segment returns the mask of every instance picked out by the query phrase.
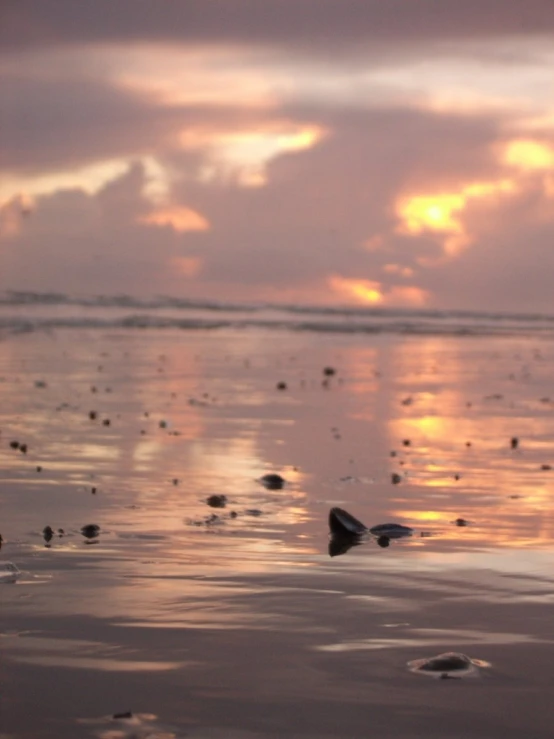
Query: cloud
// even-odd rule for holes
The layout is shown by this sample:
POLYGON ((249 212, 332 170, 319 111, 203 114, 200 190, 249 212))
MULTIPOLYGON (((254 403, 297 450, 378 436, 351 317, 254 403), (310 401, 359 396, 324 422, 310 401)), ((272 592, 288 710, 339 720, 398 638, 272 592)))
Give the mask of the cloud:
POLYGON ((370 42, 385 46, 395 41, 405 44, 412 42, 426 43, 433 39, 495 38, 499 36, 542 35, 554 29, 554 8, 550 0, 527 0, 524 7, 516 0, 440 0, 418 0, 417 4, 409 0, 366 0, 362 3, 354 0, 282 0, 261 4, 256 0, 227 0, 223 2, 192 0, 159 3, 154 6, 129 0, 82 4, 77 8, 72 0, 20 0, 4 6, 0 43, 5 47, 54 46, 65 43, 136 42, 143 40, 162 42, 264 45, 327 51, 347 47, 351 52, 370 42))

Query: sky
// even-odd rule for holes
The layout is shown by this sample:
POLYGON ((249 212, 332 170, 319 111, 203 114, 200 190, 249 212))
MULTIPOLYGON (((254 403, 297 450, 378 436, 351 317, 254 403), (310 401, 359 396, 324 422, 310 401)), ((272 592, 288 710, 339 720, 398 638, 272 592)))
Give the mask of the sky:
POLYGON ((554 8, 553 0, 197 0, 95 0, 3 0, 0 15, 0 289, 95 295, 171 296, 245 303, 262 302, 536 312, 553 312, 554 234, 554 8))

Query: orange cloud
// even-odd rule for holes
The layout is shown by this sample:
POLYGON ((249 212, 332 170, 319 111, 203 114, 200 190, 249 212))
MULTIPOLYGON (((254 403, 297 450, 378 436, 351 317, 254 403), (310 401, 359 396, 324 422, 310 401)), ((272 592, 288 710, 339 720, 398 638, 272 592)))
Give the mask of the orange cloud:
POLYGON ((4 237, 7 238, 17 236, 21 231, 23 220, 30 215, 34 203, 31 197, 24 194, 19 194, 0 205, 0 238, 4 237))
POLYGON ((467 231, 461 219, 463 213, 473 199, 482 199, 513 192, 516 188, 515 183, 507 178, 496 181, 469 183, 456 192, 406 196, 400 198, 396 206, 396 212, 401 222, 397 229, 398 232, 410 235, 417 235, 427 232, 434 232, 444 235, 443 249, 447 255, 454 256, 471 242, 471 236, 467 231))
POLYGON ((180 206, 167 206, 155 210, 147 215, 140 218, 139 222, 152 226, 163 227, 170 227, 177 232, 198 231, 205 231, 209 230, 210 226, 209 222, 199 213, 191 209, 180 206))
POLYGON ((202 265, 202 260, 197 257, 174 257, 171 261, 172 267, 180 274, 187 277, 194 277, 200 272, 202 265))
POLYGON ((323 127, 310 124, 295 124, 288 122, 277 122, 263 129, 258 128, 249 130, 223 132, 206 129, 188 129, 182 135, 180 140, 183 147, 190 150, 205 150, 208 154, 208 160, 200 175, 206 180, 234 178, 237 183, 245 187, 259 187, 265 185, 267 180, 265 168, 269 161, 286 152, 299 151, 313 147, 323 138, 326 132, 323 127))
POLYGON ((416 286, 395 286, 385 289, 380 282, 353 278, 345 278, 338 275, 333 275, 328 278, 328 284, 332 290, 359 303, 369 305, 400 305, 419 306, 425 304, 428 300, 429 296, 426 291, 416 286))
POLYGON ((542 143, 533 140, 519 139, 511 142, 505 147, 502 158, 504 162, 509 165, 520 169, 529 171, 554 169, 554 148, 542 143))

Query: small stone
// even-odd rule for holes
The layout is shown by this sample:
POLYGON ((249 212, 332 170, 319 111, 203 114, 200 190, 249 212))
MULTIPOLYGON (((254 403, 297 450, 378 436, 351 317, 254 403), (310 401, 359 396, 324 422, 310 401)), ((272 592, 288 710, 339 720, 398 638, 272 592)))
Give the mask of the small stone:
POLYGON ((282 489, 285 483, 285 479, 276 473, 270 473, 263 475, 260 479, 261 484, 268 489, 282 489))
POLYGON ((20 444, 19 442, 14 440, 15 441, 11 441, 9 445, 12 449, 19 449, 20 444))
POLYGON ((397 473, 392 473, 391 478, 391 480, 392 484, 396 484, 395 485, 400 483, 402 479, 401 475, 397 473))
POLYGON ((227 498, 224 494, 219 495, 215 494, 210 496, 206 499, 207 504, 212 507, 217 508, 224 508, 227 502, 227 498))
POLYGON ((517 449, 518 445, 519 445, 519 441, 517 437, 512 437, 510 441, 511 450, 512 449, 517 449))
POLYGON ((277 383, 276 388, 278 390, 282 391, 287 389, 287 385, 286 382, 282 381, 281 381, 277 383))
POLYGON ((131 711, 127 711, 123 712, 115 713, 113 715, 113 719, 128 719, 133 717, 133 715, 131 711))
POLYGON ((90 420, 96 420, 97 418, 97 412, 95 411, 90 411, 88 415, 90 420))
POLYGON ((94 487, 94 485, 91 489, 91 493, 94 494, 96 494, 97 490, 97 487, 94 487))
POLYGON ((47 543, 50 542, 54 535, 54 532, 51 526, 45 526, 42 532, 44 538, 47 543))
POLYGON ((543 471, 550 471, 552 468, 552 466, 548 464, 542 464, 540 468, 543 471))
POLYGON ((111 423, 110 419, 104 419, 102 423, 103 423, 104 427, 105 425, 106 427, 111 425, 111 423))
POLYGON ((89 524, 82 527, 80 531, 81 531, 82 535, 89 539, 95 538, 99 536, 100 530, 100 526, 95 524, 89 524))
POLYGON ((36 468, 36 471, 40 473, 42 470, 43 469, 42 466, 38 465, 36 468))
POLYGON ((407 446, 406 447, 411 445, 411 441, 408 439, 404 439, 402 442, 403 446, 407 446))
POLYGON ((327 377, 330 377, 335 375, 336 373, 336 369, 330 366, 326 366, 323 370, 323 374, 327 377))
POLYGON ((167 421, 164 420, 160 420, 159 423, 159 428, 165 429, 168 426, 167 421))
POLYGON ((468 525, 468 521, 462 518, 456 518, 454 522, 455 525, 460 527, 464 527, 468 525))
POLYGON ((24 443, 19 445, 19 449, 21 453, 26 454, 28 450, 28 445, 24 443))

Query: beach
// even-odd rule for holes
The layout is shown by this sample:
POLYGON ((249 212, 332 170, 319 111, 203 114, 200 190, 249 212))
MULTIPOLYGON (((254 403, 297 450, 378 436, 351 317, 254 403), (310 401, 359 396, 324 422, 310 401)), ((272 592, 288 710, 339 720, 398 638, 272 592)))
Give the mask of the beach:
POLYGON ((148 319, 116 320, 96 319, 67 321, 65 305, 52 309, 50 323, 37 324, 33 305, 0 330, 0 561, 13 563, 20 571, 15 583, 0 583, 1 739, 149 738, 240 739, 392 736, 403 739, 551 738, 552 730, 554 491, 554 335, 548 331, 494 330, 399 331, 397 316, 380 316, 382 331, 345 330, 363 319, 334 315, 332 327, 305 326, 314 318, 296 313, 294 325, 265 314, 241 322, 205 308, 194 325, 176 325, 159 311, 148 319), (380 547, 371 535, 330 557, 329 510, 338 505, 370 527, 391 522, 412 528, 413 534, 380 547), (482 663, 471 677, 447 680, 411 671, 407 663, 446 652, 460 652, 482 663), (267 489, 261 477, 278 473, 285 481, 281 489, 267 489), (216 508, 206 502, 213 495, 226 496, 216 508))

